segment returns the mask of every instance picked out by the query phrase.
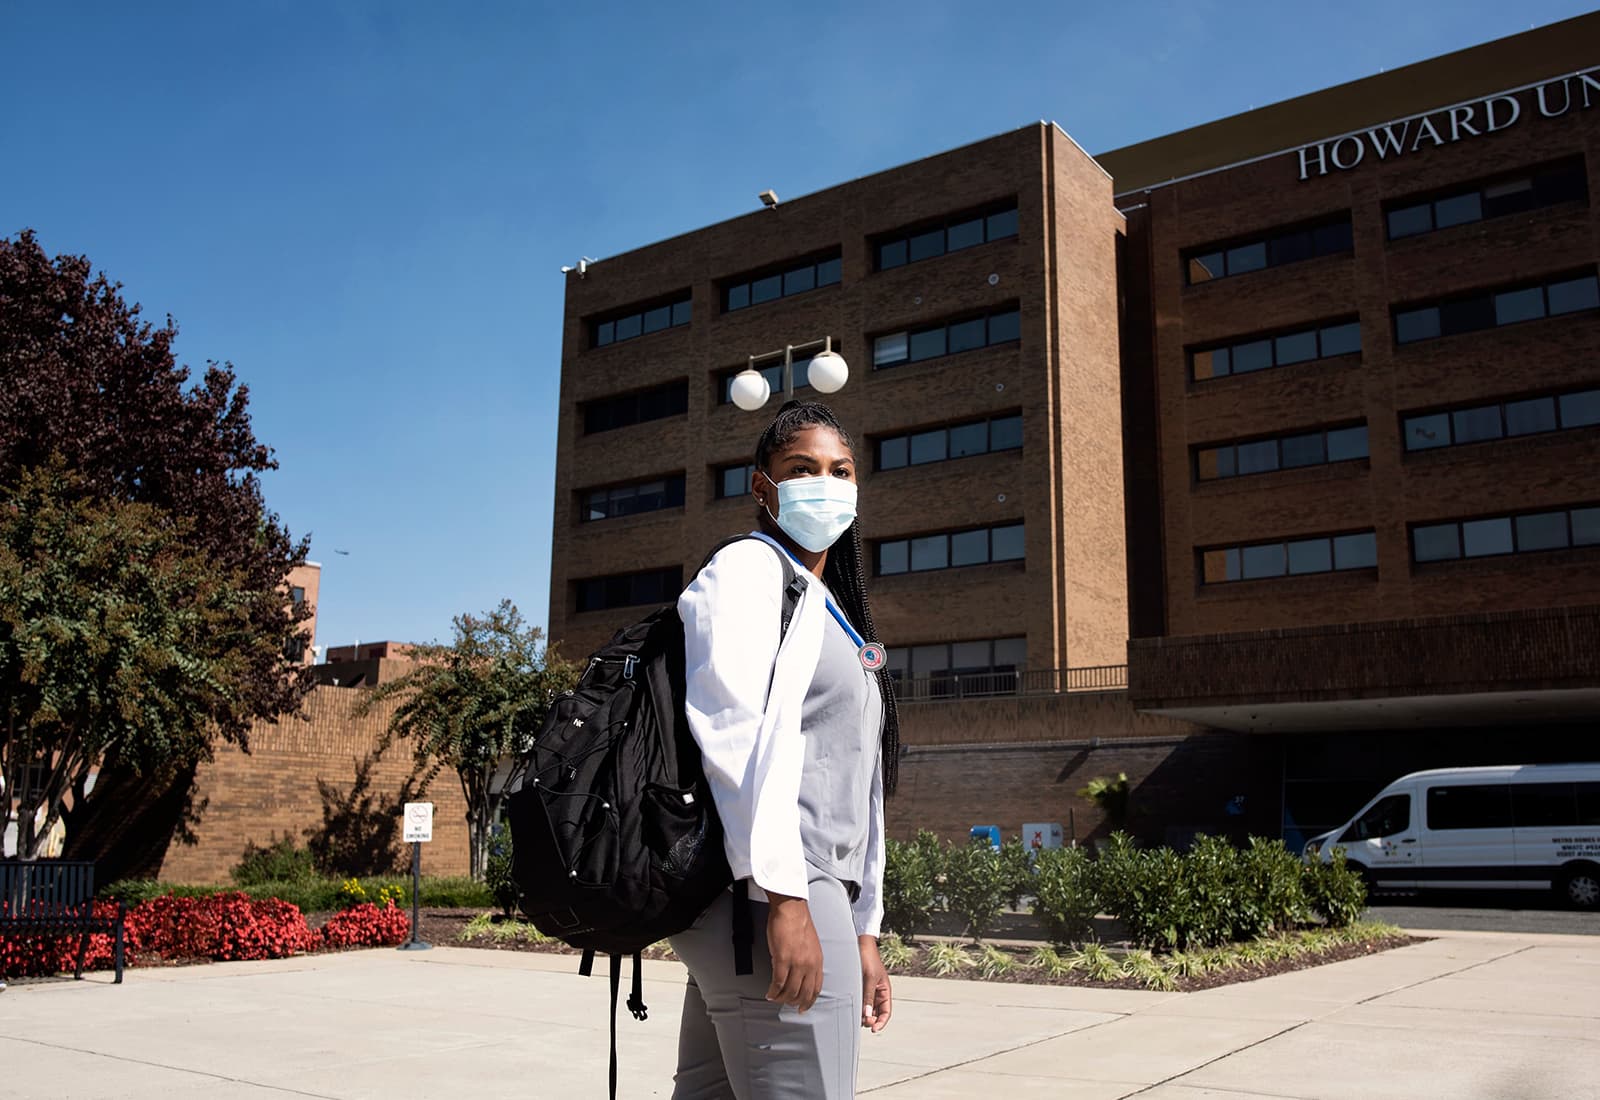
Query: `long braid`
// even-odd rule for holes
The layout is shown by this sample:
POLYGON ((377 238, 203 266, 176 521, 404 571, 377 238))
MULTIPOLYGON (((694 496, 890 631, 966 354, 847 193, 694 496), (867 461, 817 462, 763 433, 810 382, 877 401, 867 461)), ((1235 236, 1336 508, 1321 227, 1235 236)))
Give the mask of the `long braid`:
MULTIPOLYGON (((867 595, 864 552, 859 520, 852 523, 846 534, 830 549, 823 573, 823 580, 844 604, 843 611, 860 633, 869 640, 877 640, 877 634, 867 595)), ((882 749, 885 795, 891 795, 897 787, 900 744, 898 710, 893 679, 886 665, 875 672, 884 703, 885 714, 882 749)))
MULTIPOLYGON (((865 560, 860 524, 858 519, 829 550, 823 572, 823 581, 841 601, 843 612, 865 639, 878 641, 867 592, 865 560)), ((798 431, 811 426, 825 426, 836 432, 845 446, 855 452, 853 440, 828 407, 820 402, 791 400, 785 403, 759 439, 755 455, 755 467, 765 470, 772 453, 788 443, 798 431)), ((893 680, 886 665, 875 672, 884 703, 884 722, 881 745, 885 796, 892 795, 897 788, 900 747, 900 731, 896 693, 893 680)))

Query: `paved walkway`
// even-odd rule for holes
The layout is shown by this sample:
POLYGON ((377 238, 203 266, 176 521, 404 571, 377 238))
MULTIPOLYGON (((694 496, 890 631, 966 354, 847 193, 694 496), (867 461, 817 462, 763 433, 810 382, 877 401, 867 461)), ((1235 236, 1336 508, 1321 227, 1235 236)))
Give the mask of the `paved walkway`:
MULTIPOLYGON (((1262 1100, 1266 1098, 1512 1100, 1600 1099, 1600 943, 1589 937, 1454 933, 1399 951, 1201 993, 1167 994, 910 979, 897 981, 897 1014, 886 1033, 864 1037, 861 1092, 874 1098, 1048 1100, 1262 1100)), ((107 977, 14 985, 0 997, 0 1095, 42 1097, 280 1100, 289 1096, 336 1098, 590 1098, 606 1096, 606 983, 603 977, 579 978, 571 958, 443 948, 417 954, 378 950, 302 959, 131 971, 120 988, 107 977)), ((620 1020, 623 1097, 668 1097, 682 970, 674 963, 648 963, 645 995, 653 1010, 648 1023, 620 1020)))

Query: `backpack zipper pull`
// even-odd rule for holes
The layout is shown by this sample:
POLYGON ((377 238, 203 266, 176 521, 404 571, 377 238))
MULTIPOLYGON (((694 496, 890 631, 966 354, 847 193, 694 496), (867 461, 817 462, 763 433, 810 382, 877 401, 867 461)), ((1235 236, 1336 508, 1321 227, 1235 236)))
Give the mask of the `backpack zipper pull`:
POLYGON ((623 679, 631 681, 633 678, 633 672, 638 660, 635 655, 630 655, 625 658, 624 664, 623 679))

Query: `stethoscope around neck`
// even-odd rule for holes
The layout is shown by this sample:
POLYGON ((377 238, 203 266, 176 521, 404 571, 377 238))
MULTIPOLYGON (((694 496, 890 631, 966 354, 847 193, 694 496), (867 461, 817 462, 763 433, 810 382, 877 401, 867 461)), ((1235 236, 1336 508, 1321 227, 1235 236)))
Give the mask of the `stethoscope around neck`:
MULTIPOLYGON (((865 669, 870 672, 876 672, 885 665, 887 657, 886 650, 879 642, 867 642, 842 613, 829 596, 825 595, 825 605, 828 611, 857 648, 858 658, 865 669)), ((802 570, 806 570, 805 565, 794 552, 777 540, 773 540, 802 570)))

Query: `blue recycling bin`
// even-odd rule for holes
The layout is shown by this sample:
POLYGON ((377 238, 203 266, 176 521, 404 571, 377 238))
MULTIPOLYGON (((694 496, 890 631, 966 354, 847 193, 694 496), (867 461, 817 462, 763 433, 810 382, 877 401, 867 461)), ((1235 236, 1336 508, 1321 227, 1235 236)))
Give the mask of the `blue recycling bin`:
POLYGON ((972 842, 985 841, 992 849, 997 850, 1001 847, 1001 831, 998 826, 990 825, 981 825, 970 828, 969 838, 972 842))

